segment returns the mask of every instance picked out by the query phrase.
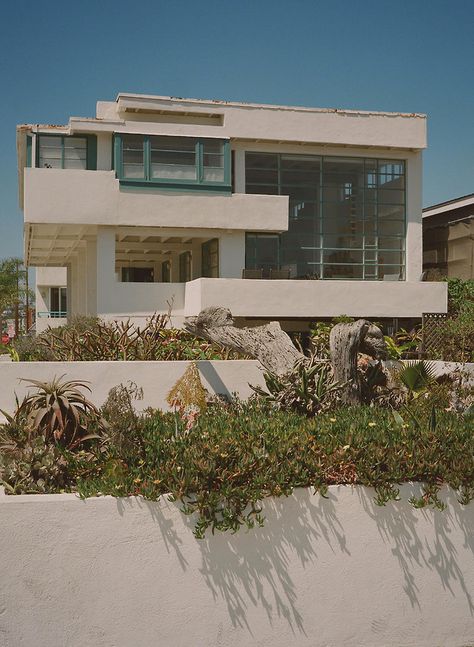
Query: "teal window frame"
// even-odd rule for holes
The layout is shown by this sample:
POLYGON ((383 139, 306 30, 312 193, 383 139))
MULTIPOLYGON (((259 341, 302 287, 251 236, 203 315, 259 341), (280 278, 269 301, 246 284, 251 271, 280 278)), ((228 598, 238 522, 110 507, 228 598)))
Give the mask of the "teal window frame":
POLYGON ((26 140, 26 166, 27 168, 31 168, 32 164, 32 137, 31 135, 27 135, 26 140))
POLYGON ((86 170, 97 170, 97 139, 96 135, 84 134, 65 135, 56 133, 38 133, 36 141, 35 167, 39 168, 41 136, 51 138, 49 137, 61 138, 61 144, 62 158, 61 169, 55 169, 58 170, 79 170, 77 169, 64 169, 64 143, 67 138, 75 138, 86 139, 86 170))
MULTIPOLYGON (((217 138, 204 138, 188 137, 195 142, 196 179, 188 180, 151 177, 151 138, 156 135, 146 135, 135 133, 115 133, 113 143, 113 167, 122 186, 135 186, 156 187, 174 190, 205 191, 213 191, 231 193, 232 189, 231 182, 231 151, 230 140, 217 138), (122 136, 130 136, 134 135, 143 137, 143 164, 144 174, 143 178, 126 178, 123 174, 123 141, 122 136), (204 180, 204 144, 210 141, 219 141, 223 143, 224 170, 224 181, 219 181, 204 180)), ((168 135, 157 135, 161 137, 168 137, 168 135)))

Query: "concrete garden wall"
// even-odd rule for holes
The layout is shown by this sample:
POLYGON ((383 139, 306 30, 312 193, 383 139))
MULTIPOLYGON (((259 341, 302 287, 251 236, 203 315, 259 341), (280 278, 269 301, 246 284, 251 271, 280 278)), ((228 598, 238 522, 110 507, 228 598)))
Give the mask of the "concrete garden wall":
POLYGON ((463 647, 474 644, 474 505, 460 506, 451 490, 443 489, 442 497, 448 504, 446 511, 414 510, 406 501, 419 487, 408 485, 402 487, 402 500, 380 508, 373 503, 373 491, 365 488, 330 487, 328 500, 301 488, 290 497, 264 501, 265 526, 245 533, 208 535, 205 540, 196 540, 192 534, 193 519, 182 515, 178 505, 163 499, 156 504, 137 499, 100 498, 82 501, 73 495, 0 496, 0 585, 0 644, 4 647, 132 647, 271 647, 437 647, 463 647))
MULTIPOLYGON (((136 403, 139 410, 148 407, 167 409, 166 397, 171 388, 184 373, 190 362, 185 361, 170 361, 102 362, 87 361, 83 362, 2 362, 0 366, 0 408, 10 413, 15 409, 15 391, 20 400, 30 387, 25 383, 20 381, 21 378, 49 381, 55 376, 70 380, 89 381, 92 393, 86 395, 93 403, 99 406, 103 404, 111 388, 131 380, 144 389, 144 399, 136 403)), ((197 362, 203 384, 211 394, 215 393, 229 395, 236 393, 242 398, 248 398, 252 392, 248 383, 264 386, 263 373, 256 360, 226 360, 206 361, 202 360, 197 362)))
MULTIPOLYGON (((22 378, 49 381, 54 377, 64 375, 66 379, 89 381, 92 392, 88 397, 98 406, 102 405, 112 387, 132 381, 144 389, 144 399, 136 403, 139 410, 148 407, 167 409, 166 395, 189 365, 187 361, 97 362, 1 362, 0 367, 0 409, 13 413, 15 406, 15 391, 20 400, 28 390, 28 385, 20 380, 22 378)), ((248 384, 264 386, 263 372, 256 360, 216 360, 216 361, 197 361, 203 383, 210 393, 229 395, 236 393, 242 398, 247 398, 253 393, 248 384)), ((449 373, 458 368, 471 375, 474 383, 474 364, 461 364, 440 361, 435 363, 438 375, 449 373)))

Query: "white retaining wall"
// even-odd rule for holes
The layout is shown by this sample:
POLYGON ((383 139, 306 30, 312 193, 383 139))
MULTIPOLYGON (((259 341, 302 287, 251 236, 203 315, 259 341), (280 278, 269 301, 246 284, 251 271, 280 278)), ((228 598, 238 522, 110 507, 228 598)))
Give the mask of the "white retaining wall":
MULTIPOLYGON (((15 391, 20 400, 30 388, 21 378, 49 381, 55 376, 70 380, 88 381, 93 393, 85 393, 93 403, 99 406, 103 404, 112 387, 132 381, 143 388, 144 394, 143 400, 136 402, 136 408, 140 410, 149 407, 167 409, 166 396, 175 383, 184 373, 190 362, 186 361, 164 361, 110 362, 81 361, 73 362, 2 362, 0 369, 0 409, 12 413, 15 407, 15 391)), ((217 393, 229 396, 234 392, 244 399, 252 394, 249 384, 264 386, 263 373, 256 360, 225 360, 207 361, 201 360, 197 362, 203 384, 211 394, 217 393)))
POLYGON ((264 502, 265 526, 248 532, 208 535, 205 540, 196 540, 192 534, 193 519, 182 515, 178 505, 163 499, 154 504, 140 499, 99 498, 82 501, 72 495, 0 496, 0 585, 0 644, 4 647, 256 647, 463 647, 474 644, 474 505, 460 506, 451 490, 442 490, 449 507, 445 511, 415 510, 405 501, 418 486, 402 486, 402 501, 379 508, 373 503, 373 491, 360 487, 330 487, 328 500, 300 488, 290 498, 268 499, 264 502))

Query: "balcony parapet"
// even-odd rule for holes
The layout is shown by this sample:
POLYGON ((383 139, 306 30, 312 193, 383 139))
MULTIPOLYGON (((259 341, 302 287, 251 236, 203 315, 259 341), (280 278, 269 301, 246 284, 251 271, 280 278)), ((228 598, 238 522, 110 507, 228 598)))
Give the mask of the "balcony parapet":
POLYGON ((25 168, 25 198, 24 221, 29 224, 41 223, 99 225, 165 227, 193 229, 242 230, 277 232, 285 231, 288 227, 288 196, 242 194, 218 195, 173 192, 152 188, 134 187, 121 187, 113 171, 104 171, 25 168))

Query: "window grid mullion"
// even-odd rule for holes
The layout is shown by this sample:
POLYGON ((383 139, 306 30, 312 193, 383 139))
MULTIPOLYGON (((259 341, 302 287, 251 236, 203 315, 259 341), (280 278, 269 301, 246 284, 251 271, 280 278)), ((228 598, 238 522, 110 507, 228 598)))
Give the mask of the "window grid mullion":
POLYGON ((195 162, 196 170, 196 175, 198 183, 201 184, 203 181, 203 143, 201 140, 197 140, 196 145, 195 152, 196 158, 195 162))
POLYGON ((64 136, 62 136, 60 137, 61 145, 61 169, 64 169, 65 167, 64 163, 65 161, 65 147, 64 136))
POLYGON ((151 169, 151 150, 150 152, 151 143, 150 136, 144 136, 144 150, 143 152, 144 158, 143 162, 144 166, 144 174, 145 180, 149 181, 152 176, 151 169))

